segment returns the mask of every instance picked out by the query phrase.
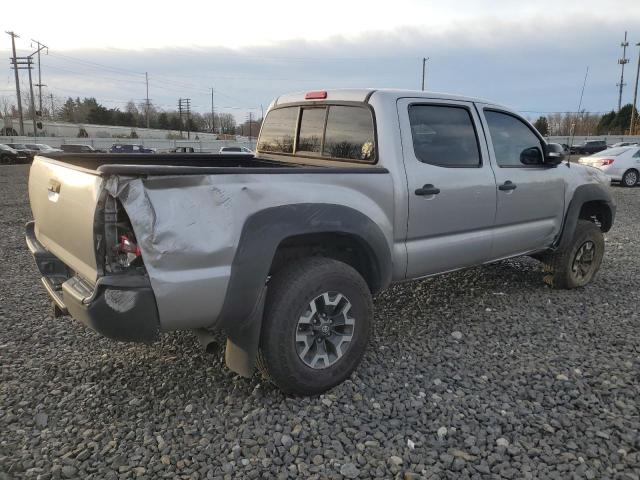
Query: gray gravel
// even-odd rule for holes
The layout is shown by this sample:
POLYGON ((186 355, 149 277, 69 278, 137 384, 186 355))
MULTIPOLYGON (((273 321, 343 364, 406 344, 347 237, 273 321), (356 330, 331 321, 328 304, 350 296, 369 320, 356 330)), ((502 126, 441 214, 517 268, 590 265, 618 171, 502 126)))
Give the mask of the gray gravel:
POLYGON ((613 188, 619 207, 616 228, 607 235, 607 251, 602 269, 594 284, 580 291, 552 291, 543 284, 539 263, 529 259, 518 259, 407 285, 396 286, 376 299, 376 335, 364 361, 351 380, 318 398, 287 398, 256 376, 249 381, 235 376, 224 368, 221 353, 203 354, 191 333, 166 334, 156 345, 118 344, 100 337, 68 317, 55 320, 23 240, 23 223, 30 218, 26 189, 26 166, 0 167, 0 322, 0 478, 362 478, 537 478, 640 479, 640 332, 637 308, 640 303, 640 189, 613 188))

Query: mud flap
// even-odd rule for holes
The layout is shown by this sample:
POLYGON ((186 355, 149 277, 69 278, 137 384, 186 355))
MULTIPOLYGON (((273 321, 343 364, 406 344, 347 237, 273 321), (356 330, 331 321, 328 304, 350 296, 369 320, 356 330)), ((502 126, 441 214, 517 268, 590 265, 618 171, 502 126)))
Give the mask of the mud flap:
POLYGON ((259 345, 263 313, 266 295, 267 287, 263 286, 261 290, 257 301, 253 310, 250 315, 242 324, 238 329, 227 328, 227 341, 225 353, 225 362, 228 368, 234 372, 244 377, 248 378, 252 376, 255 366, 257 353, 259 345))

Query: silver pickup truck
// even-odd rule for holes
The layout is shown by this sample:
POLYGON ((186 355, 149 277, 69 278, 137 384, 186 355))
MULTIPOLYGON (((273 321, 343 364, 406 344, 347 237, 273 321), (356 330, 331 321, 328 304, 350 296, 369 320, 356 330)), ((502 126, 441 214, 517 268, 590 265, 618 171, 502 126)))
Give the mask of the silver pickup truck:
POLYGON ((259 137, 255 156, 199 154, 186 155, 60 154, 36 157, 30 171, 29 192, 34 221, 26 225, 26 238, 58 315, 67 313, 108 338, 129 341, 153 341, 162 332, 190 328, 204 338, 214 330, 227 335, 226 362, 230 369, 248 377, 256 366, 283 391, 296 394, 317 394, 347 379, 364 354, 373 326, 372 296, 395 282, 421 278, 522 255, 530 255, 544 263, 544 280, 554 288, 582 287, 592 280, 601 263, 604 250, 603 232, 610 230, 616 214, 607 179, 598 169, 567 163, 561 154, 548 149, 543 138, 526 120, 505 107, 475 99, 427 92, 365 89, 320 91, 283 95, 271 103, 259 137))

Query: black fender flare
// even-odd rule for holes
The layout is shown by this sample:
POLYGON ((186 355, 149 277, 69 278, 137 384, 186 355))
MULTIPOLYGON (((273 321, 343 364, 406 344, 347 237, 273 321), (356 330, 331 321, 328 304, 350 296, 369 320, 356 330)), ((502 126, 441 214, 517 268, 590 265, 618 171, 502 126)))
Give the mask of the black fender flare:
POLYGON ((584 204, 591 201, 596 201, 604 203, 608 207, 610 214, 610 220, 607 225, 603 225, 603 231, 608 231, 613 224, 615 217, 616 205, 607 187, 599 184, 588 184, 578 186, 575 190, 564 217, 563 226, 559 236, 554 245, 554 250, 561 250, 567 247, 570 243, 573 237, 577 223, 579 219, 580 212, 584 204))
POLYGON ((367 216, 352 208, 334 204, 303 203, 266 208, 249 216, 242 229, 239 242, 232 264, 229 282, 223 305, 216 327, 227 333, 226 362, 230 369, 244 376, 250 376, 253 371, 258 347, 267 287, 265 283, 277 249, 282 241, 293 236, 314 233, 336 233, 354 235, 369 248, 376 263, 375 291, 385 288, 391 281, 392 269, 391 252, 386 239, 379 226, 367 216))

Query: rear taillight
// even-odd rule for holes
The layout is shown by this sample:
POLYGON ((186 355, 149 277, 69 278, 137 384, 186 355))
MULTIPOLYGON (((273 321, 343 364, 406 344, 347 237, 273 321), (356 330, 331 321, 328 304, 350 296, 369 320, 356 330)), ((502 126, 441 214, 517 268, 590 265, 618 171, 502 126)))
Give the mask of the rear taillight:
POLYGON ((140 249, 136 243, 131 240, 125 235, 120 235, 119 250, 121 253, 134 254, 136 257, 141 255, 140 249))
POLYGON ((602 166, 606 166, 610 165, 614 163, 614 159, 603 159, 602 162, 602 166))
POLYGON ((118 256, 118 260, 121 266, 125 268, 129 267, 135 260, 141 256, 141 252, 139 246, 132 240, 126 235, 120 235, 119 242, 116 247, 117 252, 118 256))

